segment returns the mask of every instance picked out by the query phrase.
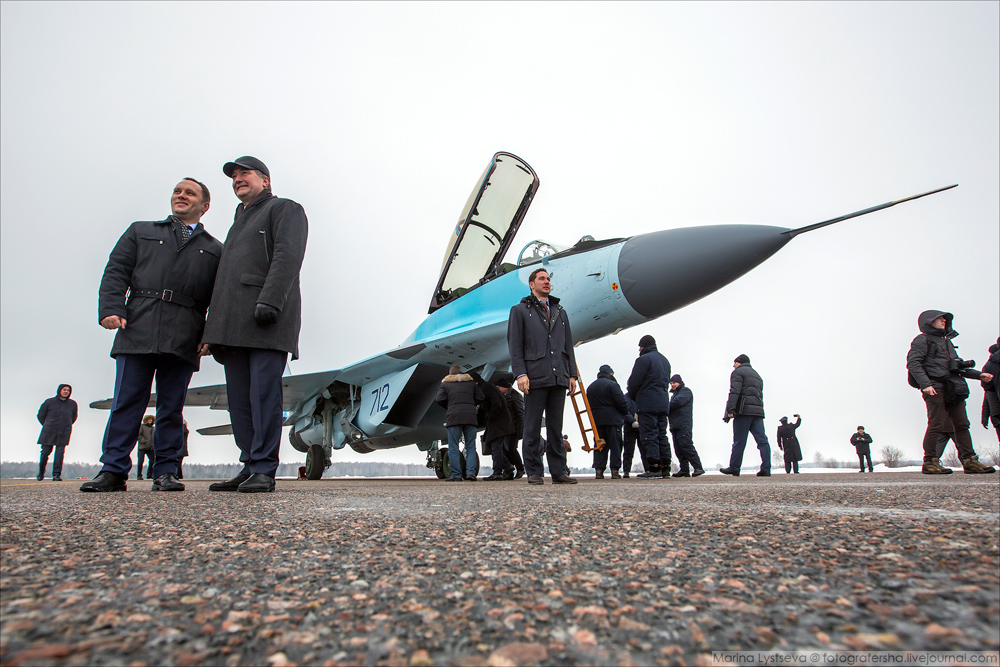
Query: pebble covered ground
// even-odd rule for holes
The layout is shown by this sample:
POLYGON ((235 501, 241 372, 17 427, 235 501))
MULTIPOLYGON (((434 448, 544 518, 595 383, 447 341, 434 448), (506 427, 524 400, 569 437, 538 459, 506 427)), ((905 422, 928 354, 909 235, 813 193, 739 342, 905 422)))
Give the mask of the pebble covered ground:
POLYGON ((151 493, 150 483, 130 480, 128 493, 80 494, 77 482, 5 481, 0 488, 0 662, 4 665, 570 665, 711 664, 711 650, 792 650, 797 649, 998 651, 1000 645, 1000 475, 931 477, 914 472, 728 478, 715 475, 674 480, 584 480, 577 486, 528 486, 524 481, 450 484, 431 479, 280 481, 274 494, 210 493, 207 481, 188 481, 184 493, 151 493))

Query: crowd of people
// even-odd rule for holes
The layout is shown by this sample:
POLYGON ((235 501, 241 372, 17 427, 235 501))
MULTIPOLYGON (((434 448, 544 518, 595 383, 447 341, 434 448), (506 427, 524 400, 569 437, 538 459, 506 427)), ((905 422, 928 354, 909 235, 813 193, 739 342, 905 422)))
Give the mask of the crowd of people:
MULTIPOLYGON (((181 462, 187 454, 187 426, 181 415, 189 383, 203 356, 211 354, 225 369, 228 410, 243 469, 235 478, 210 485, 210 491, 256 493, 274 491, 283 417, 281 378, 288 358, 297 359, 301 319, 300 274, 309 226, 301 204, 272 195, 270 171, 260 159, 246 155, 222 166, 240 203, 224 244, 213 238, 200 221, 211 205, 208 187, 191 177, 182 179, 171 192, 171 215, 164 220, 132 222, 112 250, 99 289, 99 325, 116 332, 111 354, 117 366, 114 393, 102 445, 101 472, 79 488, 85 492, 125 491, 135 446, 139 446, 137 479, 142 479, 144 460, 153 491, 183 491, 181 462), (156 381, 156 415, 144 415, 156 381)), ((526 477, 530 485, 544 484, 544 458, 554 484, 576 484, 567 465, 568 442, 562 432, 565 398, 577 392, 578 372, 568 314, 554 295, 546 267, 529 273, 529 294, 511 308, 506 333, 512 373, 493 382, 453 365, 435 397, 446 410, 449 481, 475 480, 478 469, 477 432, 483 427, 483 454, 493 457, 492 481, 526 477), (460 444, 465 443, 463 471, 460 444)), ((629 478, 636 447, 644 469, 637 478, 696 477, 706 473, 692 437, 694 395, 649 335, 644 335, 624 392, 609 365, 603 365, 586 391, 600 446, 594 452, 595 478, 629 478), (679 469, 672 473, 672 453, 679 469)), ((991 422, 1000 440, 1000 339, 990 349, 990 359, 980 372, 956 355, 952 314, 931 309, 918 316, 919 331, 907 357, 908 382, 921 392, 928 415, 922 471, 927 474, 951 474, 939 461, 946 443, 954 439, 965 473, 993 473, 995 469, 980 462, 972 444, 965 400, 971 395, 965 378, 979 380, 986 393, 981 416, 984 428, 991 422)), ((762 459, 757 476, 771 476, 771 452, 764 426, 763 380, 745 353, 735 357, 723 420, 734 424, 730 463, 719 472, 739 477, 748 438, 752 434, 762 459)), ((64 454, 78 412, 67 383, 39 408, 41 454, 37 479, 42 479, 53 451, 53 480, 60 481, 64 454)), ((776 438, 788 474, 797 474, 803 451, 796 435, 801 416, 793 424, 783 417, 776 438)), ((859 457, 860 472, 873 471, 870 437, 860 425, 850 440, 859 457)))

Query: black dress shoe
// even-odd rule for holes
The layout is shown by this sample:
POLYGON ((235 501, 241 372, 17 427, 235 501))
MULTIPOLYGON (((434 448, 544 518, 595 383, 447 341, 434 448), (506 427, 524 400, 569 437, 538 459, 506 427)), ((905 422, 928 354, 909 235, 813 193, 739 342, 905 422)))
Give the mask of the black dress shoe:
POLYGON ((446 482, 459 482, 463 481, 462 478, 458 477, 449 477, 444 480, 446 482))
POLYGON ((475 476, 467 476, 464 481, 474 482, 477 481, 477 477, 475 476))
POLYGON ((237 490, 242 493, 262 493, 273 492, 275 488, 275 483, 274 478, 262 473, 254 473, 245 481, 238 486, 237 490))
POLYGON ((81 485, 80 491, 85 492, 105 492, 126 491, 127 487, 126 483, 127 475, 121 475, 107 471, 101 471, 94 479, 81 485))
POLYGON ((562 475, 552 476, 553 484, 577 484, 578 480, 572 478, 568 475, 564 474, 562 475))
POLYGON ((755 474, 759 477, 762 477, 771 476, 771 475, 770 471, 765 471, 761 470, 763 471, 759 471, 755 474))
POLYGON ((502 481, 510 481, 515 479, 515 474, 514 470, 510 470, 504 472, 502 476, 502 481))
POLYGON ((56 482, 60 482, 63 481, 61 477, 59 476, 55 476, 52 481, 56 482))
POLYGON ((718 471, 723 474, 735 476, 739 476, 741 471, 732 469, 733 468, 725 467, 727 468, 722 468, 718 471))
POLYGON ((36 479, 38 482, 42 482, 44 480, 44 476, 42 475, 38 475, 37 474, 36 479))
POLYGON ((689 477, 691 476, 690 472, 686 471, 679 471, 675 473, 673 473, 672 477, 678 478, 683 477, 689 477))
POLYGON ((236 492, 241 484, 246 481, 251 477, 251 473, 240 473, 239 475, 225 482, 220 482, 214 483, 209 486, 209 491, 236 492))
POLYGON ((630 478, 630 473, 629 471, 625 471, 622 476, 624 478, 630 478))
POLYGON ((706 473, 704 469, 697 469, 699 470, 694 470, 691 475, 693 477, 697 477, 706 473))
POLYGON ((155 478, 151 490, 154 491, 185 491, 185 485, 179 482, 174 474, 168 473, 155 478))
POLYGON ((517 470, 515 474, 514 475, 513 479, 519 479, 523 477, 525 473, 525 472, 522 468, 521 470, 517 470))
POLYGON ((500 481, 504 479, 503 474, 494 473, 489 476, 483 478, 483 481, 500 481))
POLYGON ((646 471, 635 476, 638 478, 646 479, 655 478, 661 478, 661 473, 658 471, 646 471))
POLYGON ((544 485, 544 478, 539 475, 528 475, 527 480, 528 484, 535 485, 544 485))

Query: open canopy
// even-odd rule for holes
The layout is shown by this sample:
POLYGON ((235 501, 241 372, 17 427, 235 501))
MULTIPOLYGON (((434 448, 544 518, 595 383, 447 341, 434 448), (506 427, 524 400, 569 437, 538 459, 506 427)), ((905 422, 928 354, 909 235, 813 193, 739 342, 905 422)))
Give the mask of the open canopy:
POLYGON ((509 153, 498 152, 494 156, 470 195, 448 244, 437 286, 429 308, 429 313, 503 272, 501 263, 515 236, 539 184, 539 179, 530 166, 519 158, 509 153))

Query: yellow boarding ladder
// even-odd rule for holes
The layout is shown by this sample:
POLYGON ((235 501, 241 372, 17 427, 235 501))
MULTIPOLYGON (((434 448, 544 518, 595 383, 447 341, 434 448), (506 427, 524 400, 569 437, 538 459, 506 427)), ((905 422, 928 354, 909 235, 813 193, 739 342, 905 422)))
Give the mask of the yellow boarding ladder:
POLYGON ((570 396, 575 414, 581 431, 582 438, 584 443, 582 447, 583 451, 589 452, 595 450, 601 451, 605 446, 605 441, 597 435, 596 426, 582 380, 583 376, 578 366, 578 380, 576 390, 570 396), (594 442, 592 447, 587 436, 588 432, 592 435, 594 442), (581 401, 576 400, 579 395, 581 401), (586 414, 586 423, 583 419, 586 414))

